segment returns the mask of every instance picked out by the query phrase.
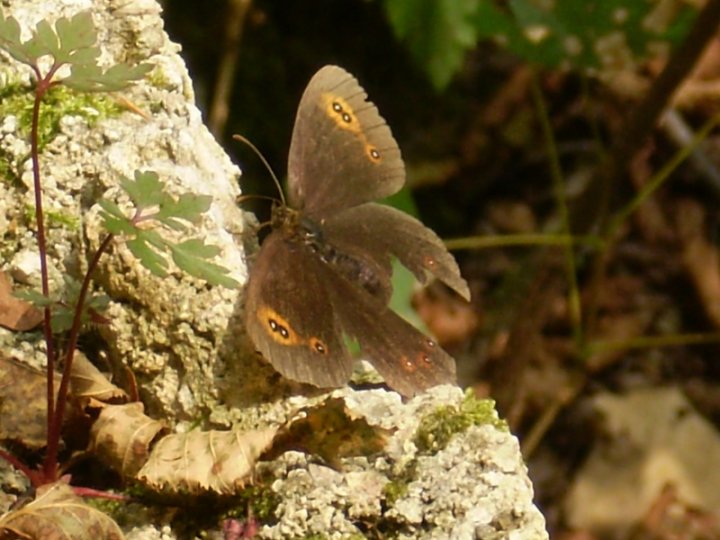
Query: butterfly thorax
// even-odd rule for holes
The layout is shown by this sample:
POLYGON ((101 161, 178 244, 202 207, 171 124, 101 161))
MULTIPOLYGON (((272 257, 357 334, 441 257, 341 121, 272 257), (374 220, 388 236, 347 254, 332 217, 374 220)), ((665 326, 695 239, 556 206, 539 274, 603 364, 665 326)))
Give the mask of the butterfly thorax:
POLYGON ((345 253, 334 246, 327 240, 321 224, 305 216, 300 212, 284 205, 273 206, 271 222, 273 230, 279 230, 290 244, 302 245, 307 247, 318 256, 322 262, 331 266, 339 273, 350 281, 358 285, 372 296, 381 297, 383 292, 381 280, 377 273, 375 264, 362 258, 345 253))

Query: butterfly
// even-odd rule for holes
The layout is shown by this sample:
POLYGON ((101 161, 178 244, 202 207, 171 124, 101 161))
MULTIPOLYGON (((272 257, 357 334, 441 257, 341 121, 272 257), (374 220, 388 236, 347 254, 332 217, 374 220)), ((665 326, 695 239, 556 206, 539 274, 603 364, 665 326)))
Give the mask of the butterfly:
POLYGON ((274 204, 270 223, 272 230, 263 241, 250 272, 245 301, 245 325, 253 344, 285 378, 325 388, 343 386, 351 376, 354 360, 347 343, 353 339, 389 386, 405 396, 412 396, 435 385, 455 382, 455 361, 436 342, 413 327, 388 307, 392 291, 391 281, 393 256, 409 269, 422 284, 436 277, 469 301, 469 289, 455 261, 436 234, 414 218, 398 210, 372 201, 397 193, 405 184, 405 170, 400 151, 389 127, 356 79, 341 67, 325 66, 312 77, 300 101, 292 135, 288 165, 288 203, 274 204))

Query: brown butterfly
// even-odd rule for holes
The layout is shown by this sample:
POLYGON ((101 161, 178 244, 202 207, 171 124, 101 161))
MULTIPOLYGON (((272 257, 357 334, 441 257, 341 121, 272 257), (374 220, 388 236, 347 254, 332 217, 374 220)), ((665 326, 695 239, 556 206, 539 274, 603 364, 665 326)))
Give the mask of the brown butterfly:
POLYGON ((345 339, 356 340, 364 357, 368 358, 390 387, 409 397, 430 387, 455 381, 455 361, 434 342, 387 307, 391 294, 391 257, 395 257, 423 283, 436 276, 468 300, 470 293, 456 263, 436 234, 403 212, 371 201, 397 193, 405 183, 405 171, 400 151, 390 129, 355 78, 340 67, 326 65, 315 74, 305 90, 298 109, 289 153, 288 204, 274 205, 271 221, 272 231, 264 240, 250 273, 246 297, 245 320, 248 333, 258 350, 287 378, 321 387, 338 387, 349 380, 354 362, 345 339))

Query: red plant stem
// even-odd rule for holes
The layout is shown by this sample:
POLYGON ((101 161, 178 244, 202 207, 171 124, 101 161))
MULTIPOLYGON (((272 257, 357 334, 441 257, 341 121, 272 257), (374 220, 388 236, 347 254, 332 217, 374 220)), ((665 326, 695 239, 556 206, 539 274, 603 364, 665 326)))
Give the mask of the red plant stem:
POLYGON ((88 497, 105 499, 117 501, 130 501, 132 498, 125 494, 108 492, 85 487, 72 486, 72 489, 75 494, 81 497, 88 497))
POLYGON ((71 377, 72 364, 81 326, 83 310, 93 273, 97 266, 101 257, 114 237, 114 234, 107 234, 89 264, 82 283, 76 306, 65 354, 63 373, 58 391, 54 414, 48 435, 48 444, 44 467, 46 476, 52 471, 56 476, 57 464, 57 455, 65 406, 71 377))
POLYGON ((2 449, 0 449, 0 457, 6 461, 15 468, 25 475, 34 487, 37 487, 43 483, 38 472, 31 469, 14 456, 2 449))
MULTIPOLYGON (((38 78, 33 106, 31 129, 31 154, 34 190, 38 248, 40 259, 42 292, 45 297, 49 298, 49 283, 47 263, 47 250, 45 233, 39 158, 39 147, 38 134, 41 102, 44 95, 50 87, 50 76, 43 78, 38 78)), ((46 344, 47 364, 47 434, 49 446, 54 412, 54 363, 55 355, 51 324, 51 315, 50 306, 45 306, 43 330, 46 344)), ((51 472, 46 468, 45 473, 51 472)))

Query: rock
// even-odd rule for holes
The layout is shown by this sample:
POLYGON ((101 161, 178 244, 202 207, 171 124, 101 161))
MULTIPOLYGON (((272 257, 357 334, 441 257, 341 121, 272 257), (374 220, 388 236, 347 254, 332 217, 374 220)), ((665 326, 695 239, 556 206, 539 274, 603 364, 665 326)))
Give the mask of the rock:
MULTIPOLYGON (((96 201, 103 196, 126 208, 128 200, 117 184, 122 176, 131 177, 136 169, 156 171, 171 193, 188 192, 210 194, 214 201, 209 214, 193 233, 222 249, 218 263, 232 269, 232 276, 243 284, 247 275, 244 252, 246 215, 235 205, 239 172, 203 126, 184 63, 163 29, 160 6, 153 0, 14 0, 3 12, 19 19, 25 33, 44 17, 51 21, 89 8, 101 36, 102 60, 107 65, 120 61, 149 62, 156 67, 150 75, 120 94, 147 116, 125 109, 119 114, 100 113, 110 96, 87 96, 87 114, 65 115, 41 156, 45 204, 60 216, 76 216, 79 220, 61 219, 48 229, 52 290, 59 290, 67 274, 79 278, 104 237, 96 201)), ((400 538, 471 538, 546 539, 543 518, 532 503, 532 490, 516 439, 502 428, 492 412, 485 423, 472 422, 435 449, 420 449, 416 442, 423 420, 442 407, 461 409, 466 399, 459 388, 444 386, 403 403, 399 395, 391 391, 339 389, 331 394, 343 399, 348 409, 374 426, 392 432, 383 451, 376 455, 342 458, 336 470, 314 456, 289 451, 256 467, 273 478, 271 488, 280 498, 275 526, 262 524, 258 538, 285 538, 320 533, 329 539, 362 532, 363 528, 386 527, 400 538)), ((321 392, 278 380, 272 369, 253 353, 241 325, 240 291, 214 287, 177 271, 160 280, 141 266, 122 242, 116 242, 102 259, 94 280, 97 289, 111 298, 106 325, 97 326, 109 357, 118 375, 126 365, 133 373, 149 415, 166 421, 180 432, 194 427, 200 418, 205 428, 231 427, 257 428, 282 424, 298 410, 323 400, 321 392)), ((0 143, 18 180, 28 181, 27 147, 17 120, 2 119, 0 143)), ((33 195, 20 183, 2 183, 0 190, 7 222, 23 214, 33 195)), ((0 344, 26 361, 41 363, 43 355, 35 338, 0 330, 0 344)), ((169 523, 135 523, 122 521, 129 538, 175 538, 169 523)), ((14 253, 36 249, 33 233, 18 226, 12 239, 5 236, 14 253)), ((28 70, 12 61, 0 67, 0 79, 28 81, 28 70)), ((220 526, 209 534, 219 535, 220 526)))
POLYGON ((627 530, 643 518, 666 485, 673 485, 680 499, 699 509, 713 510, 720 507, 720 441, 715 428, 697 413, 679 388, 636 389, 624 395, 600 394, 594 401, 603 418, 605 435, 580 470, 565 502, 569 526, 591 531, 627 530))

